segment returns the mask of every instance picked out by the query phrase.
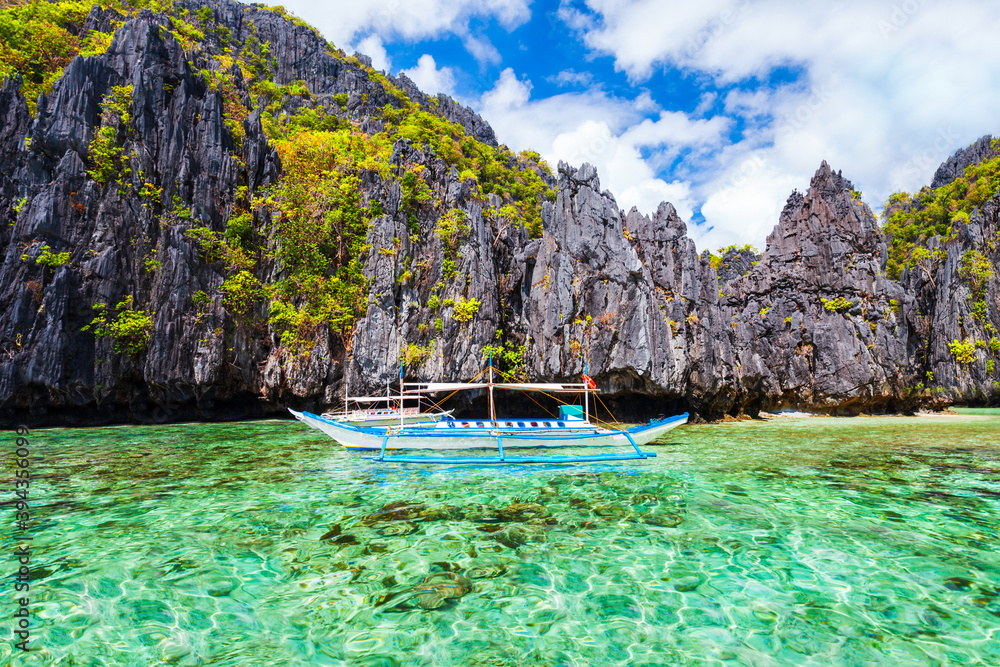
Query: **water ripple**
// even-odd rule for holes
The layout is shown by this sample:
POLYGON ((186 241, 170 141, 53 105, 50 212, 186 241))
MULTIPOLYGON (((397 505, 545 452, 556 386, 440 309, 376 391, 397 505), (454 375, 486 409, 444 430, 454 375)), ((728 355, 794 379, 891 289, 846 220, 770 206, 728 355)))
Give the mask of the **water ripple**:
MULTIPOLYGON (((1000 537, 1000 417, 937 419, 777 419, 765 422, 685 427, 654 447, 660 456, 640 464, 478 468, 379 467, 343 451, 294 422, 37 431, 31 437, 41 459, 31 491, 36 526, 32 560, 37 624, 32 634, 38 650, 24 664, 648 665, 717 662, 778 665, 1000 663, 1000 558, 995 547, 1000 537)), ((0 647, 0 662, 13 655, 0 647)))

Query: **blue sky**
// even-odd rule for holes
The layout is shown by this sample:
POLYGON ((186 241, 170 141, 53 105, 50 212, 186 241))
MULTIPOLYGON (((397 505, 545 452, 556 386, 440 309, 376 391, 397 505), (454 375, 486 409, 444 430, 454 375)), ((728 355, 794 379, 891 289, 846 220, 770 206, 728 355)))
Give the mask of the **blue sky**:
POLYGON ((513 150, 536 149, 549 161, 592 162, 622 208, 651 212, 662 199, 675 204, 700 249, 745 242, 762 247, 792 189, 804 190, 823 158, 845 173, 876 211, 893 190, 915 190, 929 182, 939 162, 980 136, 998 131, 995 120, 1000 104, 1000 3, 971 0, 838 1, 805 3, 788 0, 702 0, 698 3, 669 0, 387 0, 318 3, 295 0, 283 4, 348 52, 357 50, 372 57, 376 67, 396 75, 403 71, 427 92, 445 92, 479 112, 513 150))

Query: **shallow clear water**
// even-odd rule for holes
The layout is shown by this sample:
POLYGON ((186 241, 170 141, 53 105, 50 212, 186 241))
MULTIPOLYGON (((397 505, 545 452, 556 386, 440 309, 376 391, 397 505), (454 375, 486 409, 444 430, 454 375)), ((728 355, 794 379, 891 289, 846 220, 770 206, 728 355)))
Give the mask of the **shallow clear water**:
MULTIPOLYGON (((31 498, 36 524, 33 548, 34 652, 27 661, 0 642, 0 664, 137 665, 168 663, 187 665, 660 665, 664 664, 843 665, 1000 664, 1000 414, 941 418, 781 418, 768 421, 681 427, 653 446, 657 459, 619 464, 472 468, 379 465, 339 450, 330 440, 293 421, 34 431, 31 498)), ((10 531, 5 531, 2 552, 12 562, 10 531)))

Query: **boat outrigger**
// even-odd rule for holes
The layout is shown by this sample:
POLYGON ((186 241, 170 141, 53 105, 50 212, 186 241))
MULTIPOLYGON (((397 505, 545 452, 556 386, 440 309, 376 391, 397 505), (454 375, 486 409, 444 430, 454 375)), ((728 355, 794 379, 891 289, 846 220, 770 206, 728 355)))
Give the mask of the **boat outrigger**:
POLYGON ((289 411, 298 419, 307 425, 323 432, 347 448, 378 453, 367 458, 385 462, 471 464, 496 463, 560 463, 643 459, 655 457, 655 453, 640 450, 640 446, 649 443, 667 431, 688 422, 687 413, 628 428, 609 428, 590 422, 589 395, 599 390, 585 373, 583 383, 517 383, 493 381, 493 368, 491 363, 487 382, 453 383, 401 383, 401 394, 412 396, 472 389, 488 389, 490 419, 445 419, 435 423, 411 425, 399 424, 383 427, 348 424, 307 412, 289 411), (583 405, 562 405, 557 419, 497 419, 493 397, 494 390, 536 391, 548 394, 567 393, 583 393, 583 405), (505 451, 513 448, 592 447, 597 446, 630 447, 632 451, 585 455, 551 456, 511 456, 505 451), (392 450, 471 450, 496 449, 498 456, 403 456, 386 454, 392 450))

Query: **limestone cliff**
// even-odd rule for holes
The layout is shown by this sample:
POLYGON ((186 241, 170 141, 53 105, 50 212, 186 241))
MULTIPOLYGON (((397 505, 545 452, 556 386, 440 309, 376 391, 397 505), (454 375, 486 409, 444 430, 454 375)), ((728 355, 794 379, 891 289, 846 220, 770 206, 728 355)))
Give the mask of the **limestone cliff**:
MULTIPOLYGON (((0 240, 5 248, 0 278, 0 421, 56 424, 236 418, 283 413, 285 406, 319 409, 336 405, 346 390, 353 395, 379 390, 396 377, 403 357, 409 379, 468 380, 483 368, 485 348, 505 349, 508 369, 539 381, 577 379, 586 365, 615 408, 634 418, 685 408, 707 418, 788 407, 836 412, 902 411, 960 401, 996 404, 1000 399, 998 352, 990 346, 1000 323, 1000 289, 995 270, 970 278, 968 256, 974 249, 993 270, 1000 259, 1000 200, 995 196, 929 246, 939 251, 891 278, 886 274, 887 241, 872 211, 857 197, 850 182, 823 162, 806 193, 792 193, 761 255, 732 248, 720 260, 697 250, 672 205, 663 202, 651 216, 621 211, 592 166, 559 165, 555 175, 506 152, 482 118, 446 97, 428 98, 409 81, 375 74, 366 58, 340 55, 307 27, 263 8, 230 1, 176 2, 182 16, 203 16, 200 42, 175 18, 143 11, 131 17, 95 7, 82 29, 115 32, 103 54, 73 59, 32 116, 17 76, 0 86, 0 240), (290 278, 272 189, 289 175, 273 133, 290 117, 393 140, 382 167, 359 170, 356 193, 367 227, 360 262, 368 296, 361 315, 346 329, 315 325, 292 346, 274 313, 275 285, 290 278), (550 191, 537 199, 541 236, 510 213, 525 187, 491 187, 485 175, 462 172, 453 151, 488 150, 502 168, 530 176, 550 191), (241 269, 203 243, 237 237, 245 222, 256 253, 245 274, 260 287, 236 307, 231 286, 241 269), (125 339, 95 334, 95 316, 115 307, 151 316, 147 338, 130 350, 125 339), (462 130, 435 146, 386 129, 417 109, 462 130), (103 131, 114 136, 119 172, 103 179, 94 155, 103 131), (265 88, 233 54, 252 46, 270 77, 265 88), (956 341, 972 347, 956 355, 956 341)), ((934 182, 942 185, 991 153, 988 138, 941 165, 934 182)), ((305 295, 289 302, 305 313, 305 295)))
POLYGON ((707 417, 792 407, 849 414, 864 411, 902 411, 960 401, 997 401, 997 374, 990 360, 997 356, 986 343, 996 331, 998 307, 995 276, 986 287, 988 314, 982 321, 970 317, 970 288, 961 275, 961 259, 969 249, 982 248, 996 265, 997 201, 990 201, 968 226, 962 224, 935 276, 914 268, 895 281, 886 275, 887 244, 871 210, 858 199, 851 183, 823 162, 805 193, 792 193, 759 261, 750 262, 737 250, 723 258, 725 277, 721 280, 707 253, 699 255, 672 207, 664 203, 652 217, 619 212, 610 193, 601 193, 594 169, 560 166, 559 201, 545 212, 546 233, 537 252, 526 326, 534 339, 549 341, 531 349, 531 376, 571 378, 583 368, 579 350, 587 350, 605 390, 657 397, 669 405, 684 405, 707 417), (948 345, 957 339, 980 341, 974 362, 959 363, 948 345), (731 263, 748 268, 743 275, 732 276, 731 263))

